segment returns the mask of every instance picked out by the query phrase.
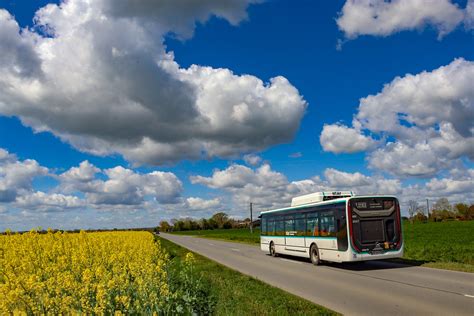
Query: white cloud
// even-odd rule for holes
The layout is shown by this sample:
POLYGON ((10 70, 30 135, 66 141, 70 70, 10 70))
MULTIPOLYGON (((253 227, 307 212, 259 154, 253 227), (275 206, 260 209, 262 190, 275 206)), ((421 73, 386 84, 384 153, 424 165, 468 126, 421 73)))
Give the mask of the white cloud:
MULTIPOLYGON (((442 195, 451 196, 454 194, 460 194, 470 192, 470 193, 474 192, 474 177, 471 177, 467 179, 460 179, 462 180, 449 178, 437 179, 431 179, 426 185, 427 189, 437 192, 442 195)), ((474 169, 471 169, 471 175, 474 171, 474 169)))
POLYGON ((16 200, 15 207, 21 208, 29 210, 39 210, 45 212, 53 211, 57 211, 61 212, 66 210, 75 208, 84 207, 85 205, 84 201, 79 198, 75 196, 59 194, 56 193, 50 194, 44 192, 38 191, 33 193, 21 196, 16 200))
POLYGON ((188 207, 187 208, 193 211, 203 211, 201 210, 208 211, 216 210, 222 205, 220 200, 217 198, 207 200, 197 197, 190 197, 186 199, 186 203, 184 204, 188 207))
POLYGON ((468 0, 465 11, 465 18, 464 23, 467 30, 471 30, 474 29, 474 0, 468 0))
MULTIPOLYGON (((461 58, 430 72, 425 71, 419 74, 395 78, 392 82, 386 85, 380 93, 362 98, 351 129, 344 127, 339 131, 340 125, 326 125, 321 134, 321 144, 325 150, 337 153, 342 152, 355 152, 354 147, 357 142, 351 139, 349 131, 355 135, 363 132, 381 139, 391 139, 387 143, 380 140, 380 146, 372 151, 369 149, 368 161, 370 167, 389 172, 398 176, 432 176, 459 163, 463 158, 474 159, 474 90, 471 85, 474 80, 474 63, 461 58), (327 136, 330 129, 338 130, 337 136, 331 138, 327 136)), ((368 150, 363 145, 360 150, 368 150)))
POLYGON ((227 206, 230 214, 237 216, 246 216, 248 211, 248 202, 253 201, 255 213, 257 212, 279 207, 289 206, 292 198, 299 195, 321 191, 348 190, 360 195, 385 194, 397 196, 401 202, 403 212, 405 212, 408 200, 413 199, 424 203, 427 197, 432 202, 442 197, 448 197, 451 203, 474 203, 474 170, 457 170, 456 173, 463 176, 434 178, 422 184, 410 185, 403 185, 399 179, 387 178, 380 175, 366 175, 359 172, 351 173, 329 168, 324 171, 324 179, 317 176, 295 181, 289 181, 284 174, 272 170, 268 164, 263 168, 251 169, 247 167, 234 165, 222 170, 215 170, 210 177, 197 176, 191 177, 191 183, 201 184, 217 190, 230 196, 227 206), (242 185, 241 178, 246 178, 247 183, 242 185), (221 180, 227 178, 226 182, 221 180), (231 179, 236 179, 235 183, 231 179))
POLYGON ((366 176, 360 173, 348 173, 332 169, 326 169, 324 173, 325 179, 323 180, 317 176, 307 179, 295 181, 289 181, 285 175, 271 169, 270 165, 264 164, 263 166, 253 169, 240 165, 233 165, 223 170, 215 170, 210 177, 196 176, 189 178, 193 184, 201 184, 214 189, 222 190, 231 195, 233 203, 231 210, 242 213, 242 206, 251 201, 260 209, 280 207, 289 205, 292 197, 304 194, 321 191, 346 190, 356 191, 359 194, 371 194, 375 193, 396 194, 401 192, 401 184, 399 180, 366 176))
POLYGON ((467 28, 470 24, 471 0, 465 11, 458 7, 458 5, 448 0, 394 0, 390 1, 378 0, 347 0, 344 5, 340 14, 336 21, 339 28, 344 33, 346 38, 352 39, 362 35, 383 36, 388 36, 394 33, 407 30, 420 30, 428 26, 437 30, 439 39, 452 31, 464 21, 467 28))
POLYGON ((96 178, 96 174, 100 172, 100 170, 86 161, 83 161, 79 167, 74 167, 59 176, 63 183, 63 189, 68 192, 81 192, 85 194, 87 202, 91 205, 122 205, 139 206, 143 204, 147 198, 152 198, 161 203, 175 203, 182 193, 182 183, 173 173, 169 172, 154 171, 146 174, 140 174, 130 169, 124 168, 120 166, 104 170, 105 180, 96 178))
POLYGON ((36 12, 35 28, 20 30, 16 21, 4 10, 0 10, 0 114, 19 117, 23 123, 37 131, 50 131, 79 150, 98 155, 118 153, 135 164, 164 164, 186 159, 199 159, 211 157, 235 157, 244 152, 258 151, 275 144, 290 141, 298 128, 307 105, 297 90, 283 77, 278 76, 265 82, 251 75, 236 75, 231 70, 194 65, 182 69, 175 60, 172 52, 167 52, 163 42, 166 35, 172 32, 183 38, 191 36, 196 22, 205 22, 212 14, 225 19, 235 25, 247 17, 246 9, 251 0, 151 1, 70 0, 59 5, 50 4, 36 12), (51 35, 45 37, 33 30, 38 28, 51 35))
POLYGON ((262 159, 260 156, 252 154, 247 154, 249 155, 244 155, 243 159, 247 165, 254 166, 254 167, 260 164, 262 160, 262 159))
POLYGON ((324 124, 320 137, 320 142, 324 150, 335 153, 353 153, 367 150, 375 146, 376 141, 370 137, 364 135, 359 131, 353 128, 350 128, 344 125, 336 124, 324 124))
POLYGON ((319 179, 308 179, 303 181, 289 182, 284 174, 272 170, 269 164, 265 164, 255 169, 240 165, 232 165, 223 170, 214 170, 211 177, 195 176, 190 177, 190 181, 194 184, 201 184, 214 189, 222 190, 230 194, 232 198, 233 204, 230 208, 234 212, 242 216, 242 208, 246 210, 249 202, 254 202, 257 208, 282 206, 288 203, 292 195, 302 192, 318 191, 319 187, 319 179))
POLYGON ((325 170, 324 174, 330 185, 336 187, 340 186, 357 187, 371 184, 371 180, 370 177, 364 175, 358 172, 352 173, 343 172, 332 168, 329 168, 325 170))
POLYGON ((100 172, 100 169, 96 167, 87 161, 82 161, 78 167, 71 167, 67 172, 62 173, 60 177, 62 181, 69 182, 88 182, 95 179, 96 174, 100 172))
POLYGON ((20 162, 15 155, 9 154, 6 150, 2 149, 0 151, 0 202, 6 202, 4 203, 14 202, 18 196, 26 193, 32 190, 32 186, 34 178, 47 175, 48 173, 48 169, 39 165, 35 160, 28 159, 20 162))

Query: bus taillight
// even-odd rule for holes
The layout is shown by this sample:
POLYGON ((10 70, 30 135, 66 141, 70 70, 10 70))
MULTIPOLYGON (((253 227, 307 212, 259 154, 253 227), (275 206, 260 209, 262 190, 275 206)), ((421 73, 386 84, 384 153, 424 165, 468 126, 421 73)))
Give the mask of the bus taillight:
POLYGON ((357 246, 354 239, 353 229, 353 225, 352 220, 353 222, 352 215, 352 208, 350 200, 349 199, 347 208, 348 210, 348 214, 349 230, 350 240, 353 247, 357 252, 360 252, 360 250, 357 246))
POLYGON ((400 249, 402 245, 402 235, 401 218, 401 214, 400 205, 398 201, 396 203, 396 207, 397 215, 396 217, 398 226, 399 240, 397 247, 397 249, 400 249))

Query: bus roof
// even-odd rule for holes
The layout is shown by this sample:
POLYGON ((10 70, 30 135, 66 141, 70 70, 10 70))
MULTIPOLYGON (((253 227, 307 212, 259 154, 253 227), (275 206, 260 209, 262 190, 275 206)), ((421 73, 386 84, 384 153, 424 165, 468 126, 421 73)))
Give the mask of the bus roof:
POLYGON ((391 195, 366 195, 364 196, 357 196, 347 197, 335 199, 324 201, 295 206, 291 207, 287 207, 271 210, 261 212, 260 215, 268 214, 271 213, 302 209, 311 207, 315 206, 326 205, 342 203, 344 203, 350 199, 357 198, 366 198, 381 197, 385 197, 396 198, 395 196, 391 195))

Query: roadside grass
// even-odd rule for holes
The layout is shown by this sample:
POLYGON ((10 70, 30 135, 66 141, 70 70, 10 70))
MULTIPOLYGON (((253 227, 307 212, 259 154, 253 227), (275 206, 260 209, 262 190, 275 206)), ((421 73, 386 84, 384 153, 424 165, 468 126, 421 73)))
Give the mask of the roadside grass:
MULTIPOLYGON (((245 275, 219 264, 198 254, 194 253, 196 261, 193 268, 195 272, 202 276, 204 282, 210 286, 211 293, 215 300, 215 307, 214 314, 219 315, 340 315, 332 311, 262 282, 254 278, 245 275)), ((171 242, 165 239, 158 237, 162 247, 169 253, 173 264, 179 266, 186 256, 190 251, 171 242)))
MULTIPOLYGON (((474 272, 474 221, 462 221, 432 222, 424 223, 418 222, 412 223, 405 221, 403 222, 404 240, 404 247, 405 253, 403 259, 394 261, 401 261, 405 263, 427 267, 469 272, 474 272)), ((218 229, 214 230, 203 230, 174 232, 174 234, 187 235, 191 235, 208 238, 234 241, 257 245, 260 241, 260 232, 257 228, 252 235, 248 229, 218 229)))
POLYGON ((227 240, 236 242, 240 242, 250 244, 260 244, 260 228, 254 229, 253 234, 251 234, 248 228, 243 229, 223 229, 205 230, 201 230, 183 231, 173 232, 173 234, 180 235, 191 235, 196 236, 213 239, 227 240))

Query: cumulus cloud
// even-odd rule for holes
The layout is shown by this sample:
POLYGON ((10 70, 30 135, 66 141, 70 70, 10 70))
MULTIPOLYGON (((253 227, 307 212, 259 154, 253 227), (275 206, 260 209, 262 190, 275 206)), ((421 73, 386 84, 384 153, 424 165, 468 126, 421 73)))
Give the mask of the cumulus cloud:
POLYGON ((474 0, 468 0, 465 11, 465 21, 464 21, 466 29, 469 30, 473 30, 474 28, 474 0))
POLYGON ((332 168, 327 168, 324 173, 325 177, 331 185, 337 187, 342 185, 352 187, 357 187, 361 186, 370 185, 372 181, 371 181, 370 177, 364 175, 358 172, 352 173, 343 172, 332 168))
POLYGON ((362 35, 383 36, 387 36, 401 31, 418 29, 419 30, 429 26, 435 29, 438 33, 438 39, 453 31, 456 27, 464 22, 467 28, 472 28, 472 0, 469 0, 465 10, 461 9, 458 5, 448 0, 394 0, 390 1, 378 0, 347 0, 344 5, 336 21, 339 28, 344 33, 346 38, 352 39, 362 35))
POLYGON ((318 176, 290 182, 284 174, 273 170, 269 164, 265 164, 255 169, 240 165, 234 165, 222 170, 215 170, 210 177, 198 176, 192 176, 190 179, 193 184, 201 184, 211 188, 221 190, 231 195, 234 204, 232 209, 242 212, 242 205, 251 201, 260 209, 264 209, 288 206, 291 200, 295 196, 321 191, 348 190, 361 194, 399 194, 402 190, 402 186, 399 180, 364 175, 358 172, 349 173, 330 168, 325 170, 323 180, 318 176))
MULTIPOLYGON (((373 150, 369 150, 368 161, 371 168, 387 171, 398 176, 432 176, 443 170, 451 168, 465 158, 474 160, 474 91, 471 86, 474 79, 474 63, 461 58, 430 72, 425 71, 415 75, 409 74, 403 77, 398 77, 384 87, 380 93, 361 98, 358 111, 353 120, 351 128, 342 127, 337 124, 324 126, 320 139, 324 150, 334 152, 354 152, 354 141, 348 141, 350 133, 355 134, 364 132, 381 139, 390 139, 373 150), (327 138, 328 130, 335 130, 339 132, 340 137, 327 138)), ((362 145, 360 150, 367 150, 362 145)))
POLYGON ((235 25, 246 18, 246 8, 253 0, 159 1, 101 0, 95 1, 71 0, 58 4, 49 4, 36 12, 34 28, 21 30, 13 17, 5 10, 0 10, 0 114, 19 117, 23 123, 38 132, 50 131, 79 150, 97 155, 120 154, 135 164, 168 164, 184 159, 199 159, 211 157, 235 157, 244 152, 258 151, 273 145, 291 140, 298 128, 307 104, 298 91, 286 78, 278 76, 265 82, 251 75, 237 75, 228 69, 194 65, 182 69, 163 43, 165 36, 172 33, 183 38, 191 36, 196 22, 204 22, 213 15, 223 18, 235 25))
POLYGON ((368 175, 358 172, 351 173, 331 168, 326 169, 323 173, 323 177, 315 176, 305 179, 291 181, 282 173, 272 170, 269 164, 265 165, 255 169, 244 166, 234 165, 222 170, 215 170, 209 177, 199 176, 194 176, 190 179, 193 184, 201 184, 229 195, 231 203, 228 207, 232 215, 243 216, 247 215, 248 202, 252 201, 257 212, 275 208, 289 206, 292 198, 296 196, 321 191, 348 190, 360 195, 385 194, 397 196, 401 202, 403 212, 405 212, 408 200, 412 199, 421 202, 427 198, 433 201, 446 196, 453 203, 474 203, 474 169, 456 169, 455 175, 444 177, 435 177, 424 183, 404 185, 400 179, 383 177, 382 175, 368 175), (241 183, 242 178, 246 178, 246 184, 241 183))
POLYGON ((60 194, 56 193, 50 194, 44 192, 38 191, 30 194, 18 197, 15 204, 16 207, 25 209, 30 210, 39 210, 45 212, 55 211, 62 212, 66 210, 75 208, 84 207, 85 205, 84 201, 79 198, 80 197, 75 196, 60 194))
MULTIPOLYGON (((222 206, 220 198, 206 199, 199 197, 183 197, 183 184, 174 173, 169 172, 155 171, 141 173, 121 166, 105 169, 98 168, 89 162, 84 161, 64 172, 57 174, 32 159, 20 160, 14 155, 5 150, 0 148, 0 206, 4 214, 14 210, 20 211, 31 220, 36 219, 41 220, 49 213, 63 213, 67 211, 89 212, 93 210, 100 211, 113 211, 127 218, 137 212, 155 213, 159 211, 176 217, 176 213, 197 211, 211 213, 222 206), (38 177, 49 177, 55 179, 59 182, 42 191, 38 189, 34 182, 38 177), (44 214, 43 218, 34 214, 44 214)), ((10 213, 9 218, 12 222, 14 218, 10 213)))
POLYGON ((401 196, 405 206, 407 205, 406 201, 413 200, 424 203, 427 199, 432 203, 441 198, 447 198, 450 203, 459 203, 474 204, 474 169, 455 169, 450 176, 432 178, 424 184, 409 185, 403 188, 401 196))
POLYGON ((48 169, 39 165, 35 160, 28 159, 20 162, 15 155, 8 153, 5 149, 0 149, 0 202, 8 203, 16 200, 18 196, 26 194, 32 190, 33 181, 36 177, 48 175, 48 169))
POLYGON ((463 179, 444 178, 440 179, 435 178, 430 180, 426 184, 427 189, 431 191, 438 192, 439 195, 450 196, 457 194, 463 194, 469 192, 472 194, 474 191, 474 168, 469 170, 470 177, 463 179))
POLYGON ((210 177, 198 176, 191 176, 190 181, 194 184, 199 184, 204 185, 210 188, 221 190, 230 194, 234 204, 233 210, 239 210, 243 207, 247 208, 247 203, 251 201, 260 207, 273 207, 285 205, 290 200, 292 195, 298 192, 309 192, 319 189, 319 179, 311 179, 295 182, 289 182, 284 174, 272 170, 269 164, 265 164, 255 169, 240 165, 232 165, 225 169, 221 170, 215 170, 210 177))
POLYGON ((182 193, 182 183, 173 173, 169 172, 154 171, 146 174, 141 174, 129 169, 119 166, 112 168, 101 170, 92 165, 88 161, 83 161, 79 167, 74 167, 59 176, 63 183, 63 189, 69 192, 81 192, 85 194, 87 202, 93 205, 128 205, 139 206, 143 204, 148 197, 154 199, 160 203, 175 203, 182 193), (107 179, 100 179, 95 176, 100 171, 107 179))
POLYGON ((198 197, 191 197, 186 199, 185 203, 188 209, 192 211, 200 211, 204 210, 206 211, 214 209, 216 209, 222 206, 220 199, 216 198, 208 200, 203 199, 198 197))
POLYGON ((376 141, 370 137, 364 135, 359 131, 353 128, 350 128, 344 125, 336 124, 324 124, 320 137, 320 142, 323 147, 323 150, 335 153, 353 153, 367 150, 375 146, 376 141))
POLYGON ((260 156, 252 154, 247 154, 249 155, 244 155, 244 157, 243 158, 246 164, 252 166, 256 166, 260 164, 262 160, 262 159, 260 156))
POLYGON ((82 206, 83 204, 78 197, 55 193, 51 194, 35 190, 33 182, 37 177, 51 176, 50 172, 47 168, 42 166, 36 161, 31 159, 19 160, 16 156, 3 149, 0 149, 0 203, 4 203, 5 207, 9 206, 31 210, 52 211, 60 210, 61 211, 82 206))

